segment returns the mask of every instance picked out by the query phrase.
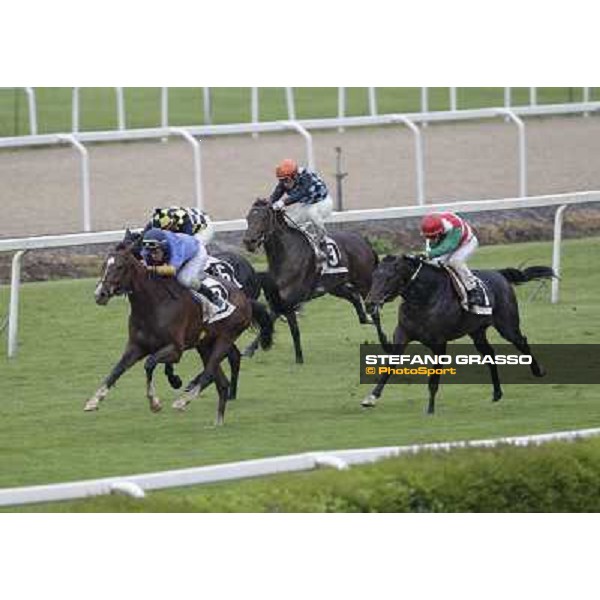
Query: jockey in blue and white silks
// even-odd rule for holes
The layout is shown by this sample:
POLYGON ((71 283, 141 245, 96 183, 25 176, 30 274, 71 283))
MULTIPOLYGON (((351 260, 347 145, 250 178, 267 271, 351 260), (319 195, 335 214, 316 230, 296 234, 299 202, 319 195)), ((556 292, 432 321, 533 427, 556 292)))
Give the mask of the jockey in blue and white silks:
POLYGON ((152 228, 144 233, 142 244, 142 257, 150 273, 165 277, 175 277, 183 286, 199 292, 220 309, 222 305, 222 300, 217 294, 213 294, 209 288, 202 283, 206 276, 205 269, 208 259, 208 255, 204 243, 196 237, 181 233, 175 233, 156 228, 152 228))

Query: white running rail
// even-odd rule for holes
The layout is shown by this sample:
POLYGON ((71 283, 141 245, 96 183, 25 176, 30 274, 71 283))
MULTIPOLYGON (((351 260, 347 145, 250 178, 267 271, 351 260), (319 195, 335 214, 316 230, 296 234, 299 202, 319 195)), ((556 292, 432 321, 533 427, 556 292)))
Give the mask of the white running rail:
MULTIPOLYGON (((565 210, 567 206, 587 203, 600 202, 600 190, 558 195, 460 202, 423 206, 396 207, 375 209, 355 210, 333 213, 328 222, 343 223, 418 217, 430 211, 452 211, 466 213, 525 208, 548 207, 555 206, 559 207, 555 214, 552 260, 553 270, 560 276, 562 225, 565 210)), ((123 239, 124 230, 84 234, 80 233, 24 238, 0 239, 0 252, 19 251, 98 244, 115 243, 123 239)), ((13 288, 20 286, 20 262, 23 252, 18 252, 12 260, 11 301, 9 308, 9 325, 8 358, 15 357, 17 351, 18 291, 13 288)), ((225 232, 244 231, 246 227, 245 218, 236 220, 215 222, 215 232, 225 232)), ((555 279, 552 284, 551 301, 556 304, 559 298, 559 280, 555 279)))
POLYGON ((600 435, 600 428, 593 428, 541 434, 478 440, 420 444, 413 445, 315 452, 184 469, 48 485, 0 489, 0 507, 79 499, 114 493, 120 493, 142 499, 147 491, 235 480, 270 475, 311 470, 321 467, 329 467, 344 471, 353 465, 372 463, 383 459, 415 454, 425 451, 436 452, 467 448, 494 448, 502 445, 521 446, 537 445, 554 441, 574 441, 600 435))

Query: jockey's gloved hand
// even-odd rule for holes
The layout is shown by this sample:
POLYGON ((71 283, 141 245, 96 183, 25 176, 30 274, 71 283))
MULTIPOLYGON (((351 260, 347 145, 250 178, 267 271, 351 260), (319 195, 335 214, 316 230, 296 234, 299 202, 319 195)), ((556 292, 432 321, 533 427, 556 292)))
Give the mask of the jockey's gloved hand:
POLYGON ((279 199, 281 200, 278 200, 272 204, 272 208, 275 210, 281 210, 285 207, 285 203, 283 199, 279 199))

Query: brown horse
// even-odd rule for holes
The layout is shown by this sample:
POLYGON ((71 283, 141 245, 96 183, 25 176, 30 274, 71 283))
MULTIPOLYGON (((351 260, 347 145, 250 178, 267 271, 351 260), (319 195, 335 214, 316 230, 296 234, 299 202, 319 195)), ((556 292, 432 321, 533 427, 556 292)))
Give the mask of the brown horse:
MULTIPOLYGON (((339 265, 347 268, 348 272, 320 275, 314 250, 306 234, 291 223, 283 211, 275 211, 266 199, 256 199, 247 216, 247 230, 243 242, 249 251, 254 252, 262 243, 267 257, 270 277, 278 292, 279 304, 275 318, 280 315, 290 315, 304 302, 328 293, 349 301, 354 307, 361 324, 370 323, 365 311, 363 302, 371 287, 372 275, 378 264, 378 256, 367 240, 354 232, 339 232, 331 235, 339 249, 339 265)), ((303 362, 299 335, 294 338, 297 362, 303 362)), ((380 316, 377 312, 372 318, 377 325, 380 316)))
POLYGON ((114 296, 127 294, 131 305, 129 321, 129 339, 122 356, 96 393, 85 403, 84 411, 95 411, 120 376, 141 359, 146 357, 147 394, 152 412, 157 412, 163 408, 154 388, 153 373, 158 363, 177 363, 186 349, 196 348, 203 360, 205 368, 186 388, 186 393, 172 404, 175 409, 184 410, 188 403, 214 380, 219 394, 217 424, 223 424, 229 384, 220 366, 221 361, 227 356, 239 365, 239 352, 234 342, 252 323, 257 324, 260 329, 263 348, 268 349, 272 342, 272 322, 265 308, 257 302, 248 298, 241 290, 225 281, 220 281, 229 293, 229 301, 237 308, 231 315, 211 324, 203 322, 202 306, 193 301, 191 293, 180 286, 176 281, 150 277, 144 266, 133 254, 131 244, 122 243, 107 257, 101 279, 94 294, 98 305, 105 305, 114 296))

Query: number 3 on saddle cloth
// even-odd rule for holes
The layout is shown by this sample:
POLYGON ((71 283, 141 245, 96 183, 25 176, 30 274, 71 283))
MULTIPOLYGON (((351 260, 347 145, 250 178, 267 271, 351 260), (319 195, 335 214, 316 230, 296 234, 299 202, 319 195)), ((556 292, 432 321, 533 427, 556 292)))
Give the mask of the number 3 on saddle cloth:
POLYGON ((212 303, 201 293, 191 289, 193 300, 202 306, 203 316, 203 321, 209 324, 222 320, 228 317, 236 310, 236 306, 229 301, 229 293, 225 286, 218 280, 207 275, 202 281, 203 285, 210 289, 213 295, 218 295, 223 301, 223 306, 219 309, 212 303))
POLYGON ((493 310, 486 286, 481 279, 474 275, 477 285, 481 291, 484 302, 479 305, 469 305, 467 298, 467 290, 459 277, 453 269, 447 265, 443 265, 443 267, 449 275, 462 307, 464 310, 473 314, 482 315, 491 315, 493 310))

